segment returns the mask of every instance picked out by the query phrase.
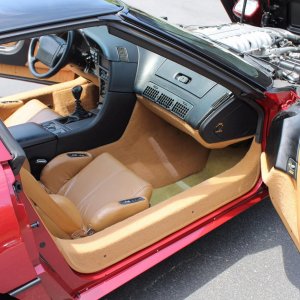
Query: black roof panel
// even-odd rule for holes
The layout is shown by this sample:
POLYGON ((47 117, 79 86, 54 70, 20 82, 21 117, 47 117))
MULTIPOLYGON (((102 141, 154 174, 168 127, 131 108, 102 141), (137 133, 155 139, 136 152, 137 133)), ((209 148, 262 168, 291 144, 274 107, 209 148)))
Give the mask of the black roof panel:
POLYGON ((120 1, 114 0, 8 0, 6 1, 1 1, 0 8, 0 34, 6 33, 12 31, 25 29, 42 25, 45 25, 67 21, 75 20, 119 12, 123 7, 120 1))

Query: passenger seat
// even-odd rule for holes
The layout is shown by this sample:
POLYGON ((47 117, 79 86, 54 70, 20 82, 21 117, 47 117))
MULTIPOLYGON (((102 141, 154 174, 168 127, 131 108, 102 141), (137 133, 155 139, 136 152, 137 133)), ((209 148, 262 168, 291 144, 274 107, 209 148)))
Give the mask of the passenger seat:
POLYGON ((7 119, 3 120, 5 125, 8 127, 18 125, 29 122, 37 123, 38 124, 55 119, 61 117, 58 113, 49 108, 43 103, 37 99, 33 99, 23 105, 19 108, 13 113, 7 119))
POLYGON ((105 153, 94 158, 89 152, 71 152, 58 156, 48 163, 41 175, 41 179, 40 184, 24 167, 21 171, 21 177, 25 193, 35 206, 36 210, 45 223, 47 228, 56 236, 62 238, 76 238, 85 236, 104 229, 133 215, 149 207, 149 202, 152 192, 152 186, 134 173, 109 154, 105 153))

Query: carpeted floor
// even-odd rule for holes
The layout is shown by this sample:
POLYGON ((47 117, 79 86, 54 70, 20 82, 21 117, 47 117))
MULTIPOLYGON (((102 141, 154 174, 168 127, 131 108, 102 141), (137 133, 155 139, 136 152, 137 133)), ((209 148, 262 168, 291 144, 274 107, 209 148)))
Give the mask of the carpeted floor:
POLYGON ((207 163, 204 169, 200 172, 186 177, 181 180, 169 185, 154 189, 150 202, 152 207, 153 206, 161 202, 198 184, 210 178, 215 176, 232 167, 242 159, 246 153, 249 148, 249 143, 244 143, 237 146, 230 146, 226 148, 222 149, 211 150, 207 163))

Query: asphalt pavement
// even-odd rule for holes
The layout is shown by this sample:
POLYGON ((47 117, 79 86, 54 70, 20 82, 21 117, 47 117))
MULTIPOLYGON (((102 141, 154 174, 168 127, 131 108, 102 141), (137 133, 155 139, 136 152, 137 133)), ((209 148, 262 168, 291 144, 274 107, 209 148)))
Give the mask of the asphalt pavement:
POLYGON ((150 0, 124 0, 124 2, 131 6, 144 10, 144 11, 157 17, 168 17, 168 20, 173 23, 187 25, 218 25, 230 22, 230 20, 225 11, 220 1, 218 0, 150 0))
POLYGON ((252 208, 228 222, 199 240, 110 294, 104 299, 111 300, 129 299, 134 300, 163 300, 167 299, 178 300, 196 300, 200 299, 229 300, 253 299, 292 300, 300 300, 300 260, 298 251, 291 240, 269 200, 265 200, 252 208))
MULTIPOLYGON (((190 300, 203 299, 220 299, 224 300, 249 299, 300 300, 300 256, 269 200, 265 200, 171 257, 110 294, 104 299, 111 300, 127 299, 136 300, 150 299, 155 300, 172 299, 176 300, 186 299, 190 300)), ((171 22, 182 24, 214 25, 230 22, 218 0, 163 0, 126 0, 127 3, 157 16, 167 16, 171 22)), ((0 78, 0 96, 34 88, 39 86, 26 82, 25 84, 0 78)))

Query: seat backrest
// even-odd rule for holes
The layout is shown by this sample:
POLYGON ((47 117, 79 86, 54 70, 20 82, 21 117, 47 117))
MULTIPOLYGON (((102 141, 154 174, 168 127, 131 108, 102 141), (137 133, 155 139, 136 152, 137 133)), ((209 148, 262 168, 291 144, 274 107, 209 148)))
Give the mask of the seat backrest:
POLYGON ((21 179, 23 187, 25 194, 34 205, 38 207, 38 211, 42 211, 43 215, 47 216, 47 219, 49 219, 60 229, 68 235, 71 236, 81 231, 85 232, 86 228, 79 212, 75 205, 68 198, 57 195, 50 195, 44 190, 36 179, 23 167, 20 172, 21 179))

